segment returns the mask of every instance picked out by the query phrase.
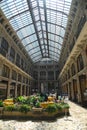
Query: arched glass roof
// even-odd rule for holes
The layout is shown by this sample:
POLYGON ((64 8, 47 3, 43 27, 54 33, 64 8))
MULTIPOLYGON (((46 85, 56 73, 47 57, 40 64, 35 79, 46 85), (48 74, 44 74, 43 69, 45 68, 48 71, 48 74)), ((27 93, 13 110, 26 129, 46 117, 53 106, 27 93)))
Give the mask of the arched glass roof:
POLYGON ((3 0, 0 2, 0 6, 2 10, 6 16, 13 28, 16 32, 24 46, 33 61, 33 62, 37 62, 43 59, 44 58, 49 58, 55 61, 58 61, 59 59, 60 54, 64 36, 67 23, 68 17, 69 12, 71 3, 72 0, 3 0))

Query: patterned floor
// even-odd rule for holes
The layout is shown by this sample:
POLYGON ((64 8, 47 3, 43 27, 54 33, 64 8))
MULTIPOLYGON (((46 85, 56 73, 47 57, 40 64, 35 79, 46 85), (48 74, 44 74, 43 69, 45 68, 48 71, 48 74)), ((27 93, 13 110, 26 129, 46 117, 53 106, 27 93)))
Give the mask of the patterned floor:
POLYGON ((69 102, 70 106, 70 115, 69 117, 65 117, 65 116, 56 120, 57 121, 50 121, 52 122, 46 121, 31 121, 29 120, 25 121, 9 120, 0 120, 0 130, 87 130, 87 109, 83 108, 82 107, 71 102, 69 102))

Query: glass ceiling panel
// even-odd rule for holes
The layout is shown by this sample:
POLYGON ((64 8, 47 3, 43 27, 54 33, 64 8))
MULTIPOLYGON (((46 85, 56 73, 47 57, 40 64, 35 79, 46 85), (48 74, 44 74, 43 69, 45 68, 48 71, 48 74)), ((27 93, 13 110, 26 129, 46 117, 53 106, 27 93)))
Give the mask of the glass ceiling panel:
POLYGON ((67 22, 70 8, 72 0, 31 0, 2 0, 0 3, 0 7, 6 16, 8 20, 17 34, 19 38, 31 57, 33 61, 33 62, 37 62, 41 60, 46 57, 47 59, 47 57, 53 60, 57 61, 59 60, 59 56, 61 52, 61 48, 62 46, 63 40, 65 33, 65 29, 67 25, 67 22))
POLYGON ((41 55, 40 50, 38 53, 34 53, 32 56, 32 58, 37 57, 41 57, 41 55))

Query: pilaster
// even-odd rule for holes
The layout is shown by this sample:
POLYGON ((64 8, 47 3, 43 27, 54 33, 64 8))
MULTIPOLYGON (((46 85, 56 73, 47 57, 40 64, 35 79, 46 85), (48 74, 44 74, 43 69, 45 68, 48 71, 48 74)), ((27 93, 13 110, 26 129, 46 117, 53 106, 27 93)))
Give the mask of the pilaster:
POLYGON ((11 67, 10 71, 8 83, 7 92, 7 98, 11 97, 10 96, 10 87, 12 74, 12 69, 11 67))
POLYGON ((17 88, 18 82, 17 84, 18 78, 18 73, 16 79, 15 91, 15 97, 17 97, 17 88))
POLYGON ((22 97, 22 84, 20 84, 20 94, 22 97))

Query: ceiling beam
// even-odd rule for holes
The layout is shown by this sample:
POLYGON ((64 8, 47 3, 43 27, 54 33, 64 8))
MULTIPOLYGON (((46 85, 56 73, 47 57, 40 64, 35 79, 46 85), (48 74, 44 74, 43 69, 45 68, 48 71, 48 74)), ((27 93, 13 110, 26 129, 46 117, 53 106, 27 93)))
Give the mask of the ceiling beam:
MULTIPOLYGON (((52 54, 49 55, 54 57, 55 60, 57 58, 58 60, 59 57, 52 54)), ((51 57, 50 56, 50 58, 51 58, 51 57)))
MULTIPOLYGON (((28 24, 22 27, 17 29, 16 32, 20 31, 20 30, 29 26, 33 24, 34 23, 29 23, 31 24, 28 24)), ((50 24, 61 27, 62 28, 65 30, 65 27, 61 25, 55 24, 47 21, 48 24, 50 24)), ((36 21, 36 23, 40 21, 41 27, 41 29, 42 33, 43 33, 42 24, 41 22, 45 22, 46 21, 42 21, 41 18, 39 19, 41 20, 36 21)), ((42 16, 38 16, 40 17, 42 16)), ((43 34, 42 34, 42 35, 43 35, 43 34)))
POLYGON ((49 45, 48 36, 48 32, 47 19, 47 13, 46 4, 46 0, 43 0, 44 13, 45 20, 46 32, 47 42, 48 54, 48 58, 49 56, 49 45))
MULTIPOLYGON (((49 33, 57 36, 63 38, 61 39, 65 38, 60 35, 54 34, 56 33, 48 32, 49 33)), ((46 32, 45 29, 44 32, 46 32)))
POLYGON ((27 38, 28 37, 33 36, 31 35, 37 34, 35 32, 22 38, 21 41, 27 38))
POLYGON ((58 63, 58 59, 60 58, 56 59, 51 57, 51 59, 57 63, 58 63))
MULTIPOLYGON (((67 16, 68 18, 68 14, 67 14, 63 12, 55 9, 47 8, 45 9, 52 11, 53 11, 57 13, 58 12, 63 14, 67 16)), ((45 8, 40 6, 40 8, 44 9, 45 8)))
POLYGON ((40 12, 39 1, 37 0, 38 10, 39 14, 40 22, 41 29, 42 37, 43 42, 45 51, 46 51, 44 39, 44 35, 42 25, 41 16, 40 12))
POLYGON ((48 40, 58 44, 61 46, 62 46, 62 44, 53 40, 49 39, 48 40))
MULTIPOLYGON (((21 41, 27 38, 28 37, 32 36, 33 35, 37 33, 33 33, 31 34, 26 36, 21 39, 21 41)), ((54 33, 50 32, 47 33, 49 33, 57 36, 62 38, 63 40, 63 37, 54 33)), ((46 31, 44 30, 42 31, 46 33, 46 31)), ((38 31, 38 32, 42 32, 40 31, 42 30, 38 31)), ((44 38, 44 39, 48 40, 45 38, 44 38)), ((39 38, 39 40, 40 40, 40 39, 39 38)))
POLYGON ((29 45, 37 41, 37 40, 34 41, 29 43, 24 46, 25 48, 29 45))
POLYGON ((39 37, 38 32, 36 25, 35 18, 32 8, 32 4, 31 0, 27 0, 28 6, 30 10, 31 16, 33 23, 36 34, 38 41, 39 46, 40 48, 41 54, 43 57, 43 54, 41 46, 39 37))
POLYGON ((8 19, 9 21, 13 19, 15 17, 20 16, 20 15, 25 13, 30 11, 29 10, 28 8, 27 10, 26 10, 15 15, 14 15, 8 19))
MULTIPOLYGON (((51 50, 49 51, 54 53, 60 55, 60 53, 58 53, 50 49, 51 50)), ((50 55, 52 53, 48 54, 50 55)))
POLYGON ((35 59, 35 58, 40 56, 41 55, 37 55, 35 56, 31 59, 35 59))
POLYGON ((36 60, 34 60, 34 63, 40 62, 42 58, 42 57, 36 60))
MULTIPOLYGON (((52 24, 56 26, 58 26, 64 29, 65 31, 66 28, 64 26, 52 23, 47 21, 48 24, 52 24)), ((42 20, 42 22, 46 22, 44 21, 42 20)))
POLYGON ((60 51, 62 50, 54 46, 50 45, 48 46, 51 47, 60 51))
POLYGON ((33 24, 34 23, 29 23, 31 24, 28 24, 22 27, 17 29, 16 32, 20 31, 20 30, 29 26, 33 24))
POLYGON ((28 52, 32 50, 37 48, 38 47, 40 46, 37 46, 29 50, 28 51, 28 52))
MULTIPOLYGON (((24 46, 25 48, 29 45, 37 41, 37 40, 34 41, 29 43, 24 46)), ((53 40, 49 39, 48 40, 53 42, 58 44, 61 45, 61 44, 53 40)), ((54 46, 50 45, 48 46, 51 47, 55 48, 59 50, 62 50, 54 46)), ((43 39, 47 40, 46 38, 43 39)), ((42 39, 43 38, 39 39, 42 40, 42 39)), ((31 51, 33 49, 32 47, 31 51)), ((35 46, 35 48, 36 48, 36 47, 35 46)))

